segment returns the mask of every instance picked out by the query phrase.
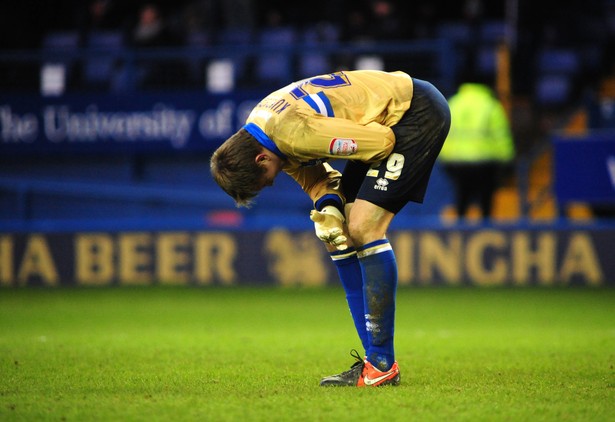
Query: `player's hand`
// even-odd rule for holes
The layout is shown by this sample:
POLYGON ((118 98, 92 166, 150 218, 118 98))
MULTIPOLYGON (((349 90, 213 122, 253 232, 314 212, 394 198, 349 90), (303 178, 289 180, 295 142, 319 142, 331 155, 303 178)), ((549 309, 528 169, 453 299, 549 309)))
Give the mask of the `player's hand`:
POLYGON ((345 220, 341 212, 335 206, 326 206, 320 211, 312 210, 310 214, 310 219, 315 223, 315 231, 318 238, 324 242, 333 245, 339 250, 343 250, 347 249, 347 239, 343 232, 343 224, 345 220))

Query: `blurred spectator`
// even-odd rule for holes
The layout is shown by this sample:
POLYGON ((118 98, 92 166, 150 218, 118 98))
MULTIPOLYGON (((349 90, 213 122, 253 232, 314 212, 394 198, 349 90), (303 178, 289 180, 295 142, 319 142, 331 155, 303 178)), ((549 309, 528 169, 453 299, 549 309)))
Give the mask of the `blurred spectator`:
POLYGON ((615 71, 612 76, 605 78, 601 83, 597 97, 592 97, 593 100, 587 105, 589 114, 588 125, 590 129, 615 129, 615 71))
POLYGON ((440 161, 454 184, 456 199, 456 211, 458 217, 465 217, 472 201, 478 199, 483 219, 491 218, 493 198, 504 172, 512 162, 515 152, 509 121, 505 109, 487 84, 475 82, 463 82, 456 93, 449 100, 452 119, 450 132, 440 154, 440 161))
POLYGON ((136 5, 130 2, 122 2, 118 0, 90 0, 79 5, 77 13, 76 28, 79 33, 80 42, 82 46, 88 46, 90 38, 93 33, 109 31, 116 31, 124 37, 126 32, 130 27, 130 17, 134 15, 136 11, 136 5))
POLYGON ((126 14, 127 9, 125 7, 121 7, 116 0, 92 0, 85 5, 85 9, 82 14, 81 21, 82 26, 88 30, 94 30, 117 29, 123 26, 127 17, 126 14))
POLYGON ((574 135, 585 135, 592 130, 615 130, 615 64, 611 73, 612 74, 604 76, 598 83, 590 83, 584 92, 583 98, 579 106, 571 115, 564 128, 566 133, 574 135))
MULTIPOLYGON (((137 48, 162 48, 179 46, 183 44, 183 37, 171 27, 168 19, 164 19, 159 6, 154 3, 145 3, 139 10, 136 24, 131 34, 131 45, 137 48)), ((162 60, 145 61, 141 67, 140 78, 142 87, 148 89, 156 89, 177 88, 188 82, 187 71, 184 61, 166 58, 162 60)))
POLYGON ((462 7, 462 14, 463 18, 467 23, 477 25, 484 16, 484 6, 482 0, 465 0, 462 7))
POLYGON ((132 44, 137 47, 156 47, 175 46, 181 44, 180 38, 170 28, 163 18, 159 7, 153 3, 146 3, 140 8, 136 25, 132 32, 132 44))
POLYGON ((370 36, 374 41, 389 40, 398 40, 406 37, 405 26, 402 22, 400 14, 398 13, 396 3, 388 0, 371 0, 370 11, 371 13, 369 21, 370 36))

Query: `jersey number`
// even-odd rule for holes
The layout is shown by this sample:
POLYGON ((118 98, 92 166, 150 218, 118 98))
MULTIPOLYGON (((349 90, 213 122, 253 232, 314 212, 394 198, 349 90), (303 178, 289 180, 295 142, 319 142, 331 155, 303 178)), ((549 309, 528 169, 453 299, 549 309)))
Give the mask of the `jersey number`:
MULTIPOLYGON (((386 170, 384 176, 387 179, 394 180, 398 180, 401 174, 405 160, 405 158, 402 154, 396 153, 392 153, 387 159, 386 166, 386 170)), ((373 163, 366 176, 377 177, 378 175, 378 168, 381 162, 373 163)))
POLYGON ((324 89, 334 88, 344 86, 351 85, 347 77, 343 72, 339 72, 323 76, 307 79, 299 83, 290 93, 295 99, 299 99, 309 94, 303 89, 303 86, 310 85, 324 89))

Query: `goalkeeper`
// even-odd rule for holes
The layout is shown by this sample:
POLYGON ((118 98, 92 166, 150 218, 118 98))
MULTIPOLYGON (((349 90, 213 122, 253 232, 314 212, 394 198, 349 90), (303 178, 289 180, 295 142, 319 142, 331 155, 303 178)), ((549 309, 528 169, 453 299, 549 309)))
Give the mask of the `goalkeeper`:
POLYGON ((405 73, 362 70, 341 72, 313 77, 291 84, 272 93, 256 105, 242 128, 222 144, 212 155, 210 164, 213 177, 223 190, 233 198, 238 206, 249 206, 261 189, 271 185, 281 170, 296 180, 313 201, 314 209, 311 213, 317 236, 325 243, 342 282, 351 314, 365 353, 361 356, 355 352, 356 363, 347 371, 323 378, 319 384, 326 386, 375 386, 400 384, 400 373, 394 350, 394 330, 397 272, 395 256, 386 234, 392 219, 410 201, 422 203, 433 166, 449 130, 450 114, 446 100, 432 84, 409 76, 405 73), (344 159, 348 161, 341 174, 325 162, 330 159, 344 159))

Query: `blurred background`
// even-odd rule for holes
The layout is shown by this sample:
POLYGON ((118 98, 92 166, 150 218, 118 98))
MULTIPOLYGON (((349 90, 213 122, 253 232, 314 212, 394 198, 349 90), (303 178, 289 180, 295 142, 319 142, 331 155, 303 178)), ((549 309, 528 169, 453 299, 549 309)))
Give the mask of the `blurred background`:
POLYGON ((250 231, 282 226, 300 230, 310 229, 310 201, 290 178, 281 177, 276 188, 265 190, 254 208, 239 211, 209 177, 208 158, 213 150, 242 125, 254 103, 272 90, 305 77, 347 69, 403 70, 415 77, 431 81, 450 99, 464 82, 479 82, 492 88, 507 116, 514 145, 512 158, 498 173, 490 215, 484 216, 478 204, 472 202, 466 216, 458 215, 452 179, 439 163, 434 170, 424 205, 409 204, 396 219, 395 228, 430 227, 439 231, 469 224, 477 230, 492 225, 528 228, 535 222, 553 228, 579 223, 593 227, 610 226, 615 213, 615 0, 592 0, 563 2, 518 0, 314 1, 307 4, 249 0, 45 0, 24 0, 0 4, 0 231, 24 237, 16 250, 27 251, 29 233, 135 230, 250 231))

